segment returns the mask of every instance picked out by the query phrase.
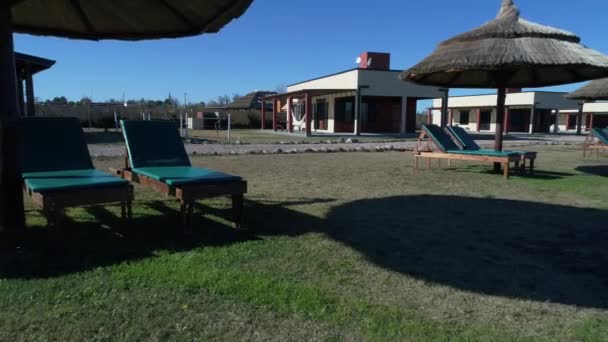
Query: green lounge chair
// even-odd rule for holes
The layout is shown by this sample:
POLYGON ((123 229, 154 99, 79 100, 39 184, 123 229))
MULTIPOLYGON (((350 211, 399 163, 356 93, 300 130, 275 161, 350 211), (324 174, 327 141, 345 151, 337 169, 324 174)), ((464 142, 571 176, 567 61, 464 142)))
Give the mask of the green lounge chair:
POLYGON ((124 169, 116 170, 117 174, 126 179, 152 188, 167 195, 176 197, 180 202, 181 206, 182 222, 186 231, 190 231, 192 224, 193 207, 195 200, 205 198, 228 195, 232 197, 233 217, 236 228, 240 228, 244 193, 247 193, 247 182, 240 177, 202 168, 192 167, 183 143, 179 135, 177 125, 169 121, 131 121, 123 120, 121 122, 127 147, 126 165, 124 169))
MULTIPOLYGON (((468 132, 461 127, 453 126, 448 126, 446 129, 447 133, 454 139, 461 149, 466 150, 485 152, 493 152, 493 150, 483 149, 478 145, 468 132)), ((515 153, 521 156, 522 166, 525 170, 526 161, 529 160, 530 172, 534 172, 534 163, 537 156, 537 152, 525 151, 503 151, 509 153, 515 153)))
POLYGON ((608 128, 592 128, 584 143, 583 148, 583 156, 586 156, 588 151, 595 151, 599 154, 600 151, 608 151, 608 128))
POLYGON ((503 173, 505 178, 509 178, 510 163, 514 163, 517 169, 522 158, 518 153, 509 152, 488 150, 480 151, 460 149, 448 134, 443 131, 438 125, 423 125, 421 134, 414 152, 415 162, 415 169, 418 169, 418 159, 422 158, 428 161, 427 166, 430 166, 430 159, 462 160, 486 162, 500 163, 503 167, 503 173), (435 148, 431 148, 431 142, 435 148))
POLYGON ((70 207, 117 202, 121 203, 121 211, 123 218, 131 216, 131 204, 133 196, 132 186, 126 181, 110 174, 95 170, 93 165, 79 120, 75 118, 23 118, 20 122, 20 168, 24 182, 24 189, 34 202, 42 208, 49 226, 57 225, 59 219, 63 217, 65 208, 70 207))

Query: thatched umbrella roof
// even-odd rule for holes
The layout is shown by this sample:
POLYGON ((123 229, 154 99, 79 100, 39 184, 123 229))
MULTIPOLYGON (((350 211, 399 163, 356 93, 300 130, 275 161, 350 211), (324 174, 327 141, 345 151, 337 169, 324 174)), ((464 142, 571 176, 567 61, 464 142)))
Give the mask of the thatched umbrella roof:
POLYGON ((13 2, 11 9, 13 31, 38 35, 49 35, 72 38, 97 40, 102 39, 137 40, 145 39, 172 38, 197 35, 203 33, 215 33, 235 18, 241 16, 254 0, 203 1, 185 0, 127 0, 80 1, 66 0, 22 0, 13 2))
POLYGON ((521 18, 519 10, 511 0, 503 0, 498 16, 493 20, 471 31, 442 42, 434 52, 418 64, 403 72, 400 76, 403 80, 410 80, 420 84, 447 87, 476 88, 498 88, 495 149, 502 150, 505 92, 506 88, 538 87, 570 83, 599 78, 608 77, 608 57, 580 44, 581 39, 573 33, 533 23, 521 18))
POLYGON ((430 56, 401 74, 402 79, 412 80, 421 84, 464 88, 539 87, 579 82, 608 76, 608 57, 580 44, 581 39, 573 33, 534 23, 521 18, 518 8, 514 5, 512 0, 503 0, 499 14, 495 19, 471 31, 442 42, 430 56))
POLYGON ((11 0, 0 2, 0 73, 3 77, 0 88, 0 232, 24 228, 23 199, 21 193, 21 178, 18 165, 17 122, 20 116, 17 94, 17 87, 13 40, 13 32, 95 40, 106 39, 134 40, 168 38, 172 38, 217 32, 232 20, 242 15, 254 0, 51 0, 11 0))
POLYGON ((605 79, 600 79, 589 82, 588 84, 575 91, 565 95, 566 98, 578 100, 596 101, 597 100, 608 100, 608 78, 603 78, 605 79))

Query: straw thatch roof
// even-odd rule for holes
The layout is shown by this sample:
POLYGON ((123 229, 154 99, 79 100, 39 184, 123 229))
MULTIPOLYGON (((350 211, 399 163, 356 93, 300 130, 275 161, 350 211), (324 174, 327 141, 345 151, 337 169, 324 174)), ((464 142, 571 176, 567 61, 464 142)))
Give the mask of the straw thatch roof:
POLYGON ((590 82, 586 85, 575 91, 564 96, 567 98, 572 99, 593 101, 598 100, 608 100, 608 78, 604 78, 606 79, 601 79, 590 82))
MULTIPOLYGON (((235 101, 231 103, 226 106, 227 109, 233 109, 252 110, 254 109, 259 110, 261 109, 262 99, 264 97, 277 94, 276 92, 266 91, 257 91, 248 94, 239 98, 235 101)), ((272 107, 272 103, 267 103, 268 108, 267 109, 272 107)))
POLYGON ((82 0, 78 1, 68 0, 20 0, 11 2, 12 27, 15 32, 43 35, 51 35, 71 38, 96 40, 101 39, 136 40, 163 38, 172 38, 197 35, 203 33, 215 33, 232 20, 241 16, 254 0, 159 0, 155 1, 143 0, 82 0))
POLYGON ((520 18, 520 12, 511 0, 503 0, 499 14, 495 19, 478 28, 443 42, 439 46, 431 55, 418 64, 401 74, 401 78, 411 80, 421 84, 454 87, 492 88, 505 87, 538 87, 578 82, 608 76, 608 57, 580 44, 581 39, 573 33, 537 24, 520 18))

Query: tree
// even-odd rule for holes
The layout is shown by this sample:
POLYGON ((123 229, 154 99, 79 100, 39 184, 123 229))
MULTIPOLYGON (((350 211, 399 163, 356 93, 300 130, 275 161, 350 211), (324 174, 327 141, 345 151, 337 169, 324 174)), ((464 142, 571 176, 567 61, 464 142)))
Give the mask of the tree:
POLYGON ((237 93, 234 93, 232 96, 232 102, 236 102, 238 100, 242 97, 242 95, 237 93))
POLYGON ((276 92, 279 94, 282 94, 287 93, 287 89, 286 85, 282 84, 280 84, 276 86, 275 91, 276 92))
POLYGON ((230 103, 230 96, 226 95, 222 95, 217 98, 217 102, 222 106, 226 105, 230 103))
POLYGON ((67 105, 68 103, 68 101, 66 97, 64 96, 60 96, 62 97, 54 97, 51 101, 51 103, 56 104, 62 104, 67 105))

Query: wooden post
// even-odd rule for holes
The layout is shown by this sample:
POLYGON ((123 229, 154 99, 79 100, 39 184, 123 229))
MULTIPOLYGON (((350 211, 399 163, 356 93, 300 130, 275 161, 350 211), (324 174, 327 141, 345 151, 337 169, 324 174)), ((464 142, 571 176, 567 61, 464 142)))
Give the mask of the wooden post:
POLYGON ((273 111, 272 115, 273 131, 277 132, 277 101, 275 98, 273 101, 273 111))
POLYGON ((18 87, 19 107, 19 109, 22 114, 26 113, 25 108, 25 94, 24 83, 22 79, 18 77, 17 76, 18 87))
POLYGON ((594 128, 593 125, 594 117, 594 113, 591 113, 587 115, 590 115, 589 126, 588 128, 587 126, 587 130, 590 131, 594 128))
POLYGON ((481 121, 481 108, 477 108, 477 113, 476 117, 477 123, 477 132, 480 132, 481 128, 480 119, 481 121))
POLYGON ((579 105, 579 110, 577 116, 577 135, 581 135, 582 133, 582 122, 583 118, 584 102, 580 102, 579 105))
POLYGON ((26 85, 26 94, 27 112, 27 116, 35 116, 35 98, 34 93, 33 76, 31 71, 29 67, 27 67, 26 70, 26 77, 25 81, 26 85))
POLYGON ((445 128, 447 124, 448 107, 449 97, 449 89, 440 89, 440 91, 444 92, 444 95, 442 99, 441 115, 441 119, 440 124, 441 128, 445 128))
POLYGON ((18 156, 17 123, 21 114, 19 108, 18 94, 13 43, 13 35, 11 25, 11 11, 9 2, 1 2, 0 7, 0 51, 0 73, 3 82, 0 87, 0 191, 0 232, 23 230, 25 224, 21 176, 18 167, 18 156))
POLYGON ((264 130, 265 128, 265 121, 266 117, 265 112, 265 102, 266 101, 262 100, 261 107, 261 129, 264 130))
POLYGON ((428 108, 427 111, 427 122, 428 124, 432 124, 433 123, 432 114, 432 108, 428 108))
POLYGON ((293 133, 293 118, 292 113, 293 103, 293 99, 290 95, 288 98, 287 116, 288 126, 288 131, 289 133, 293 133))
POLYGON ((305 107, 306 115, 305 113, 306 119, 306 136, 309 137, 311 136, 311 129, 312 129, 311 125, 312 119, 311 121, 312 113, 312 97, 309 91, 306 94, 306 103, 305 107))
POLYGON ((448 109, 449 117, 448 124, 449 126, 453 126, 453 109, 448 109))
MULTIPOLYGON (((502 151, 503 147, 503 128, 505 107, 506 93, 506 89, 507 88, 503 87, 498 88, 497 101, 496 124, 495 143, 495 147, 494 145, 496 151, 502 151)), ((494 163, 494 170, 498 172, 501 166, 500 163, 494 163)))
POLYGON ((504 133, 507 134, 509 133, 510 126, 509 128, 509 118, 510 112, 509 114, 509 109, 505 107, 504 112, 504 127, 503 125, 504 133))

